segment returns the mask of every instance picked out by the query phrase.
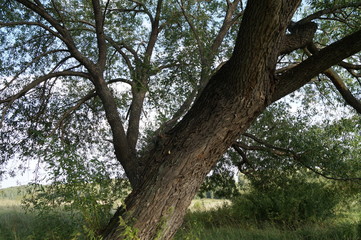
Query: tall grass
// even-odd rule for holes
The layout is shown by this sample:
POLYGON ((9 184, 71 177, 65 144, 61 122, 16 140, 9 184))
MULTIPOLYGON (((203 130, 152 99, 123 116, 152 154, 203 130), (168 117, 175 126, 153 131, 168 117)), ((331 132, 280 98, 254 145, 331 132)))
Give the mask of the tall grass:
POLYGON ((361 215, 358 208, 351 209, 349 214, 337 215, 325 221, 307 223, 299 227, 290 229, 282 225, 270 222, 264 222, 260 224, 256 224, 255 222, 243 221, 239 219, 230 218, 234 209, 229 205, 217 209, 213 209, 206 211, 189 211, 182 227, 175 237, 176 240, 232 240, 290 240, 288 239, 297 240, 361 240, 361 223, 360 219, 361 215), (349 218, 348 215, 354 215, 349 218))
MULTIPOLYGON (((305 224, 292 230, 271 222, 264 222, 260 224, 240 218, 234 218, 235 210, 228 201, 204 199, 193 201, 192 207, 186 216, 184 223, 180 230, 176 235, 175 240, 259 240, 349 240, 361 240, 361 209, 356 207, 349 209, 348 211, 342 210, 343 214, 339 214, 327 220, 305 224), (222 203, 227 203, 222 206, 222 203)), ((72 215, 62 209, 55 211, 39 213, 40 212, 26 212, 20 205, 20 200, 0 199, 0 240, 82 240, 90 239, 94 240, 95 238, 88 234, 83 224, 80 215, 72 215)))
POLYGON ((75 238, 76 236, 80 236, 81 226, 74 224, 73 218, 65 212, 54 212, 40 215, 35 212, 27 212, 23 210, 19 203, 16 206, 14 201, 6 201, 0 200, 0 240, 55 240, 78 239, 86 239, 84 238, 75 238))
POLYGON ((238 239, 247 240, 302 240, 360 240, 360 234, 356 225, 350 224, 338 225, 330 226, 330 228, 322 228, 315 226, 309 226, 293 231, 281 230, 275 227, 268 227, 260 229, 244 228, 240 226, 239 228, 231 227, 223 227, 207 229, 203 229, 198 232, 194 230, 186 232, 182 231, 178 233, 176 239, 180 239, 221 240, 240 240, 238 239))

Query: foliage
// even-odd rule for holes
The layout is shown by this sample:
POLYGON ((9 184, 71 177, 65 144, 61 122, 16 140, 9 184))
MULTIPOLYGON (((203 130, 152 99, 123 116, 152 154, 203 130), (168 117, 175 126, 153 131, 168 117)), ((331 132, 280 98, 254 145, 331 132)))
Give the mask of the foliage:
MULTIPOLYGON (((181 229, 176 235, 175 239, 201 239, 278 239, 291 239, 302 240, 306 239, 315 240, 326 240, 330 239, 339 240, 348 239, 355 240, 360 238, 361 234, 360 209, 359 203, 357 207, 353 206, 347 210, 344 209, 339 211, 329 219, 315 222, 305 222, 293 228, 285 227, 283 224, 279 225, 274 222, 266 221, 260 224, 254 222, 244 218, 238 213, 239 205, 230 205, 215 209, 204 211, 192 211, 187 214, 181 229)), ((346 205, 351 206, 350 202, 347 202, 346 205)))
MULTIPOLYGON (((307 176, 314 181, 322 182, 322 177, 339 181, 330 183, 339 193, 356 196, 360 191, 361 166, 358 156, 361 156, 361 140, 359 132, 361 122, 359 116, 350 114, 347 118, 335 118, 329 121, 314 115, 315 108, 306 106, 295 111, 291 107, 292 103, 286 102, 293 99, 289 98, 269 107, 254 123, 247 133, 243 135, 238 140, 243 156, 231 148, 216 165, 211 175, 207 176, 205 183, 201 187, 200 191, 203 196, 208 192, 212 192, 216 195, 230 199, 238 195, 240 190, 235 181, 241 186, 249 182, 260 190, 263 186, 267 188, 271 183, 280 184, 282 179, 286 181, 294 181, 298 178, 303 179, 307 176), (244 177, 236 179, 237 169, 243 173, 244 177)), ((319 104, 317 108, 323 105, 319 104)))
POLYGON ((122 229, 124 229, 120 235, 118 236, 125 240, 140 240, 138 236, 137 237, 138 231, 138 230, 131 226, 127 224, 125 220, 120 216, 119 219, 119 224, 122 229))
MULTIPOLYGON (((81 221, 77 221, 89 235, 92 232, 97 233, 104 227, 111 215, 112 209, 129 193, 130 189, 128 181, 121 176, 114 178, 116 175, 111 176, 111 172, 108 172, 109 167, 101 161, 97 159, 92 159, 86 164, 79 164, 80 155, 72 155, 72 151, 55 152, 55 156, 50 156, 48 176, 48 181, 53 183, 45 186, 35 183, 29 186, 27 197, 22 201, 28 210, 34 209, 42 214, 51 211, 60 207, 72 213, 80 213, 81 221)), ((113 167, 113 170, 117 169, 113 167)))
MULTIPOLYGON (((229 151, 215 169, 216 177, 209 176, 201 189, 216 190, 226 184, 217 176, 233 176, 235 170, 231 167, 236 165, 243 174, 238 180, 240 187, 230 184, 221 189, 228 193, 228 197, 232 197, 232 192, 240 191, 241 196, 233 197, 233 206, 229 216, 235 222, 252 222, 260 224, 266 222, 272 222, 288 227, 295 227, 305 223, 321 221, 333 215, 338 204, 358 198, 360 190, 360 172, 361 168, 358 156, 361 156, 361 141, 359 133, 360 120, 358 116, 350 114, 349 118, 334 119, 333 121, 322 121, 313 115, 312 108, 300 109, 293 113, 288 102, 280 102, 273 105, 258 118, 248 132, 239 139, 244 152, 243 158, 234 150, 229 151)), ((219 217, 210 217, 216 226, 219 217)))
POLYGON ((8 200, 12 200, 21 201, 22 199, 26 194, 27 190, 26 186, 21 186, 17 187, 13 187, 2 189, 0 189, 0 200, 4 200, 6 199, 8 200))
MULTIPOLYGON (((227 207, 189 212, 181 229, 177 234, 175 239, 187 239, 191 240, 202 239, 251 239, 289 239, 302 240, 306 239, 315 240, 342 240, 346 239, 355 240, 359 239, 361 235, 360 212, 360 208, 351 207, 342 209, 337 215, 326 221, 319 221, 316 223, 306 223, 294 230, 286 229, 280 229, 277 225, 265 222, 261 227, 254 225, 248 221, 244 221, 238 218, 236 222, 232 216, 233 212, 229 205, 227 207)), ((40 216, 33 212, 24 212, 20 205, 12 206, 5 206, 0 203, 0 235, 2 240, 23 239, 37 239, 41 240, 50 239, 75 239, 80 240, 84 239, 83 230, 80 225, 74 223, 74 216, 62 210, 40 216)))
POLYGON ((297 172, 295 170, 306 169, 323 174, 329 177, 349 179, 356 178, 360 175, 361 166, 357 158, 360 154, 360 148, 361 141, 359 133, 360 124, 360 120, 359 116, 350 114, 348 118, 336 119, 332 120, 318 119, 314 115, 314 111, 298 111, 293 114, 284 110, 291 107, 283 104, 274 106, 263 114, 255 123, 249 132, 257 137, 261 142, 243 136, 241 141, 244 140, 247 144, 261 147, 261 151, 247 150, 247 157, 250 164, 248 167, 252 167, 257 170, 263 170, 267 169, 270 175, 274 172, 297 172))
POLYGON ((235 172, 230 171, 230 163, 228 166, 225 162, 228 160, 226 158, 222 158, 217 164, 212 171, 206 178, 204 182, 199 190, 198 195, 200 197, 213 198, 220 199, 224 198, 229 199, 239 196, 239 189, 236 182, 235 177, 235 172))
MULTIPOLYGON (((74 218, 69 213, 56 211, 46 213, 38 216, 36 213, 25 213, 23 209, 21 209, 20 205, 5 206, 1 205, 0 210, 0 240, 7 240, 19 239, 30 240, 63 240, 67 239, 69 240, 78 235, 82 230, 80 225, 74 223, 74 218)), ((78 237, 73 239, 82 240, 86 238, 78 237)))
POLYGON ((108 222, 113 210, 121 201, 129 191, 129 185, 126 180, 118 179, 103 180, 96 182, 82 182, 63 184, 56 183, 48 186, 34 185, 29 187, 29 193, 23 201, 23 203, 28 210, 38 212, 40 216, 44 214, 47 215, 55 209, 61 208, 75 216, 74 223, 76 223, 83 227, 83 231, 87 234, 93 234, 97 235, 104 227, 108 222))
MULTIPOLYGON (((4 53, 0 61, 0 109, 1 113, 0 126, 0 163, 12 160, 17 156, 21 168, 26 167, 25 160, 38 158, 49 172, 46 180, 53 184, 46 187, 35 184, 25 203, 43 211, 59 206, 81 213, 85 223, 84 230, 90 234, 102 228, 115 202, 128 192, 127 182, 118 173, 123 171, 120 165, 119 148, 112 148, 118 141, 110 128, 103 108, 106 104, 99 96, 94 73, 88 62, 95 63, 105 55, 101 76, 115 102, 113 112, 117 117, 117 127, 126 131, 124 135, 127 140, 135 138, 130 150, 136 162, 147 144, 151 146, 154 136, 171 127, 183 116, 200 93, 217 66, 229 58, 236 35, 237 23, 242 19, 243 1, 164 1, 163 7, 147 1, 99 1, 99 9, 92 5, 97 1, 29 1, 47 12, 47 19, 17 1, 10 0, 3 3, 0 10, 0 51, 4 53), (229 13, 232 20, 218 46, 215 40, 219 35, 224 16, 229 13), (104 14, 101 32, 97 29, 96 12, 104 14), (105 40, 103 51, 93 46, 100 46, 103 32, 105 40), (232 12, 226 12, 232 8, 232 3, 238 7, 232 12)), ((361 166, 357 158, 360 154, 360 119, 350 109, 342 113, 347 117, 331 116, 331 121, 321 121, 313 116, 316 112, 312 106, 324 99, 341 99, 335 89, 323 76, 292 97, 293 103, 284 102, 273 105, 257 120, 247 134, 240 137, 238 144, 245 146, 240 152, 232 148, 223 157, 201 188, 201 192, 213 192, 214 196, 232 198, 239 194, 232 167, 236 166, 246 174, 253 187, 252 191, 239 199, 245 202, 261 200, 258 205, 277 205, 277 209, 267 210, 263 217, 271 221, 289 222, 293 225, 311 219, 316 215, 324 217, 329 214, 336 201, 330 201, 328 206, 319 205, 320 211, 310 210, 310 206, 303 202, 313 202, 295 190, 298 185, 306 194, 310 187, 317 193, 324 197, 331 193, 330 188, 313 176, 308 180, 309 172, 328 178, 353 180, 359 178, 361 166), (290 108, 300 103, 308 108, 308 113, 301 112, 291 113, 290 108), (291 216, 285 215, 285 208, 292 209, 291 216), (287 185, 289 192, 278 192, 287 185)), ((316 47, 321 48, 358 30, 360 25, 360 9, 354 1, 336 1, 308 1, 310 5, 303 8, 305 17, 316 11, 337 8, 311 19, 320 26, 315 38, 316 47)), ((282 72, 281 68, 298 64, 306 58, 307 51, 300 50, 279 58, 276 72, 282 72)), ((357 69, 336 68, 352 91, 359 93, 361 84, 357 78, 357 69)), ((360 187, 350 184, 339 184, 340 188, 349 190, 353 195, 360 187)), ((346 63, 356 65, 360 63, 360 54, 354 54, 346 63)), ((326 104, 326 109, 333 108, 326 104)))
POLYGON ((289 228, 293 228, 309 222, 319 222, 333 215, 336 206, 342 199, 338 193, 328 186, 326 182, 314 181, 300 174, 297 176, 286 176, 266 177, 262 176, 261 182, 253 181, 252 186, 250 191, 233 200, 233 206, 235 213, 245 220, 257 223, 272 222, 289 228))

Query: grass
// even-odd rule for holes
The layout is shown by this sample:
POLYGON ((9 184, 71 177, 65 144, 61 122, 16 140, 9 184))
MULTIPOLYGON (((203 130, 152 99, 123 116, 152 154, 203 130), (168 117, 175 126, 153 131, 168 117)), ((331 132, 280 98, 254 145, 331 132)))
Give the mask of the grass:
POLYGON ((45 239, 50 240, 61 240, 70 239, 79 232, 79 228, 73 224, 72 218, 67 214, 63 212, 57 212, 39 215, 35 212, 26 212, 21 206, 19 200, 6 200, 0 199, 0 240, 40 240, 45 239))
MULTIPOLYGON (((197 199, 192 202, 190 210, 185 219, 185 223, 177 234, 175 240, 255 240, 360 240, 361 238, 361 209, 357 208, 353 208, 336 217, 327 221, 303 225, 295 229, 287 229, 279 227, 270 223, 263 224, 262 226, 256 226, 247 222, 233 222, 229 217, 229 201, 212 199, 197 199)), ((92 239, 89 237, 84 236, 84 230, 79 222, 74 221, 74 217, 66 212, 60 210, 50 213, 41 214, 39 215, 35 212, 26 212, 20 205, 20 200, 17 198, 13 200, 2 198, 0 201, 0 240, 73 240, 92 239)))
POLYGON ((232 203, 228 200, 220 199, 194 199, 189 207, 190 211, 194 212, 197 211, 207 211, 211 210, 216 209, 225 205, 228 205, 232 203))
POLYGON ((320 222, 303 224, 296 228, 289 229, 269 222, 257 225, 249 222, 236 222, 229 217, 231 208, 227 207, 213 208, 205 210, 192 209, 188 212, 183 225, 176 235, 176 240, 240 240, 290 240, 288 239, 296 240, 361 240, 361 212, 359 207, 355 207, 346 212, 344 211, 334 217, 324 221, 320 222))
POLYGON ((241 239, 246 240, 290 240, 288 239, 297 240, 360 240, 360 233, 357 232, 358 230, 356 225, 350 224, 341 225, 333 225, 332 228, 321 228, 317 226, 309 226, 293 231, 280 230, 275 227, 269 227, 261 229, 257 228, 253 229, 249 229, 240 227, 239 228, 225 227, 206 229, 196 232, 189 232, 191 231, 178 233, 177 239, 223 240, 237 240, 241 239))

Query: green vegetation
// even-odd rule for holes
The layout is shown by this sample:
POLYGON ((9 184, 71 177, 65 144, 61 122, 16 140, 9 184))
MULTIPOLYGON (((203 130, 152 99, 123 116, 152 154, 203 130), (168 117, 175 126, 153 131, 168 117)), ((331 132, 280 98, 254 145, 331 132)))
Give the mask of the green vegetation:
POLYGON ((80 239, 99 239, 98 234, 101 229, 106 225, 114 209, 121 202, 117 202, 128 190, 128 182, 121 180, 103 180, 96 183, 88 183, 79 181, 70 183, 66 185, 58 183, 46 186, 38 185, 33 185, 9 188, 0 190, 0 240, 23 239, 29 239, 33 240, 44 239, 80 239), (107 191, 110 189, 115 189, 112 191, 107 191))
POLYGON ((221 208, 205 211, 201 211, 189 212, 186 217, 183 226, 176 236, 176 240, 190 239, 211 240, 215 239, 220 240, 224 239, 231 240, 246 239, 259 240, 280 240, 284 239, 305 240, 357 240, 361 238, 361 213, 360 208, 354 207, 346 212, 341 210, 333 217, 323 221, 313 222, 309 222, 296 228, 288 228, 271 221, 266 221, 260 224, 250 221, 245 221, 243 216, 234 217, 235 211, 241 207, 237 205, 233 206, 227 205, 221 208))
MULTIPOLYGON (((188 202, 199 188, 198 200, 194 201, 177 239, 360 239, 361 145, 361 80, 361 0, 311 0, 284 4, 280 1, 205 0, 91 0, 3 0, 0 4, 0 138, 0 178, 28 169, 32 160, 37 161, 37 167, 47 173, 42 180, 52 184, 47 186, 34 183, 27 187, 0 190, 0 239, 97 239, 104 228, 130 239, 165 239, 179 227, 172 219, 183 219, 188 202), (118 221, 109 221, 115 209, 133 189, 118 221), (5 171, 2 165, 7 163, 17 166, 5 171)), ((110 234, 108 239, 119 238, 110 234)))
MULTIPOLYGON (((284 192, 280 190, 260 193, 254 188, 230 201, 219 199, 197 199, 193 200, 183 225, 175 237, 176 240, 190 239, 209 240, 215 239, 220 240, 256 239, 277 240, 287 239, 300 240, 357 240, 361 238, 361 208, 359 201, 337 197, 337 195, 327 195, 328 191, 320 187, 319 183, 307 183, 301 184, 295 181, 293 186, 289 183, 284 192), (297 188, 304 193, 301 198, 292 190, 297 188), (297 214, 303 209, 309 209, 308 215, 297 214), (281 203, 289 202, 287 206, 283 206, 278 209, 274 207, 281 203), (273 196, 276 202, 270 203, 269 199, 273 196), (299 199, 299 202, 292 202, 291 199, 299 199), (262 210, 266 214, 260 215, 262 210), (331 208, 333 214, 329 214, 331 208), (304 204, 302 209, 300 203, 304 204), (299 207, 297 212, 295 206, 299 207), (312 191, 313 195, 308 191, 312 191)), ((37 210, 27 211, 21 205, 20 199, 26 191, 27 187, 17 187, 0 190, 0 240, 24 239, 28 240, 43 240, 70 239, 74 240, 99 239, 87 223, 82 211, 72 212, 67 208, 59 206, 55 209, 44 211, 37 210)))
MULTIPOLYGON (((20 205, 20 201, 15 201, 0 199, 0 240, 24 240, 51 239, 55 240, 70 239, 82 230, 74 221, 73 223, 74 217, 65 212, 56 212, 37 215, 35 212, 26 212, 20 205)), ((76 238, 80 240, 85 238, 76 238)))

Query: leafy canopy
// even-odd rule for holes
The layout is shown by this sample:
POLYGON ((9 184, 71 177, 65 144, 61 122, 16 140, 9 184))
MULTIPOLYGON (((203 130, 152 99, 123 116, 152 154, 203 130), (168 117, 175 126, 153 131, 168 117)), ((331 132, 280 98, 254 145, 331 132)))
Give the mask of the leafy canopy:
MULTIPOLYGON (((112 136, 100 98, 96 94, 88 62, 97 62, 101 54, 97 34, 97 12, 103 13, 104 38, 106 43, 104 77, 113 94, 122 121, 130 138, 135 137, 134 151, 140 156, 147 144, 151 144, 154 136, 174 125, 185 113, 218 66, 230 56, 238 24, 242 20, 243 1, 159 1, 101 1, 97 7, 90 0, 76 1, 18 1, 10 0, 1 3, 0 15, 1 57, 0 62, 1 119, 0 148, 3 163, 16 157, 25 167, 27 159, 40 159, 53 173, 52 178, 69 183, 78 178, 91 182, 101 173, 108 179, 118 175, 119 163, 115 161, 112 136), (79 169, 74 173, 70 172, 68 166, 79 169), (96 177, 89 178, 84 172, 96 177)), ((358 136, 359 118, 352 110, 346 110, 343 120, 311 124, 312 116, 287 113, 289 106, 285 103, 273 106, 257 121, 247 136, 240 136, 244 148, 257 141, 252 135, 285 151, 283 156, 275 154, 275 148, 248 150, 247 160, 266 176, 273 171, 286 171, 303 167, 322 170, 322 175, 353 178, 359 174, 357 159, 360 140, 358 136)), ((360 4, 356 1, 308 1, 301 6, 296 17, 304 22, 313 21, 319 25, 313 44, 320 49, 359 29, 360 23, 360 4)), ((290 100, 296 105, 311 106, 321 101, 326 102, 324 109, 334 108, 332 104, 344 103, 344 99, 330 81, 328 75, 321 75, 312 84, 301 90, 302 99, 297 99, 297 94, 290 100)), ((356 54, 334 68, 355 97, 361 92, 360 73, 360 54, 356 54)), ((301 49, 279 56, 278 71, 299 63, 313 53, 306 49, 301 49)), ((235 150, 231 150, 224 158, 232 159, 232 164, 238 165, 241 158, 235 150)), ((249 166, 241 165, 240 170, 248 170, 249 166)))

